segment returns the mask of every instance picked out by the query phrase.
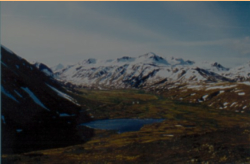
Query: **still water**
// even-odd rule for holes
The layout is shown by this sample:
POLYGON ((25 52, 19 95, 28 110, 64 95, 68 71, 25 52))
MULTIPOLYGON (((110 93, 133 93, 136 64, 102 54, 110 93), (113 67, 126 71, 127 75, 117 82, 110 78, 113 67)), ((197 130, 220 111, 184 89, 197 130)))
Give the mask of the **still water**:
POLYGON ((93 121, 86 123, 80 124, 80 125, 89 127, 90 128, 106 130, 117 130, 119 134, 120 133, 132 131, 136 131, 140 130, 140 128, 147 124, 158 123, 156 122, 161 122, 165 119, 106 119, 102 120, 99 120, 93 121))

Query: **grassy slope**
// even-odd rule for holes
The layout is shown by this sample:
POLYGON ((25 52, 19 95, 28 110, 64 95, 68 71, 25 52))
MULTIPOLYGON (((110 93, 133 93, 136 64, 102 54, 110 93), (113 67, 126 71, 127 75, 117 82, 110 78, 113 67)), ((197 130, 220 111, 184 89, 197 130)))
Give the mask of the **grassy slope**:
MULTIPOLYGON (((163 95, 170 98, 174 100, 177 100, 189 103, 198 103, 200 99, 201 100, 203 96, 207 95, 207 97, 204 101, 200 102, 202 104, 206 106, 209 106, 213 108, 218 109, 228 110, 232 111, 246 113, 244 112, 249 112, 250 106, 250 98, 249 100, 250 92, 250 86, 248 85, 237 83, 217 83, 215 84, 210 84, 202 85, 197 89, 191 89, 185 86, 181 85, 175 87, 166 92, 163 91, 163 95), (222 87, 228 87, 223 89, 216 88, 217 86, 222 87), (239 95, 239 93, 241 93, 244 92, 244 95, 239 95), (208 89, 212 87, 215 87, 215 89, 208 89), (233 87, 229 87, 227 86, 235 86, 233 87), (226 103, 228 104, 223 104, 226 103)), ((162 90, 158 90, 159 93, 162 90)))
POLYGON ((139 132, 130 132, 119 134, 111 131, 95 130, 95 136, 91 140, 84 144, 65 148, 53 149, 28 153, 19 155, 3 155, 3 162, 8 163, 184 163, 199 163, 208 161, 213 162, 250 162, 249 130, 250 122, 248 113, 236 113, 232 111, 214 109, 202 104, 191 104, 179 101, 175 101, 168 99, 170 93, 159 95, 152 94, 137 90, 118 90, 106 91, 80 90, 84 93, 80 95, 74 95, 82 104, 86 104, 88 109, 88 113, 96 119, 111 118, 167 118, 162 122, 144 126, 139 132))

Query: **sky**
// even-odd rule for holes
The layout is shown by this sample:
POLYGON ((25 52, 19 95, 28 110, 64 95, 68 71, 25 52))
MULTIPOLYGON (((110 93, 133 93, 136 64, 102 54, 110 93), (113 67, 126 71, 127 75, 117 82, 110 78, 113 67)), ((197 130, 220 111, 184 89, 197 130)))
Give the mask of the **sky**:
POLYGON ((59 63, 68 64, 76 63, 85 59, 92 58, 106 60, 126 56, 136 57, 149 52, 153 52, 158 55, 166 58, 173 56, 195 61, 216 61, 227 67, 232 67, 243 64, 250 61, 250 2, 239 2, 236 1, 232 2, 1 2, 1 44, 7 47, 30 62, 38 61, 53 67, 59 63))

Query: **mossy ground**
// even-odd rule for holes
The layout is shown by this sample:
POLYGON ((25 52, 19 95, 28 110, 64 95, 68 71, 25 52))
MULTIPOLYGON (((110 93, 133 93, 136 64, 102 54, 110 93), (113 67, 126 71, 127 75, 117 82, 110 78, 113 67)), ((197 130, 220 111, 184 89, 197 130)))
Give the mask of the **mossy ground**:
POLYGON ((250 118, 248 113, 237 113, 233 111, 215 109, 206 105, 171 100, 168 93, 159 95, 138 90, 106 90, 102 91, 94 90, 81 90, 82 95, 73 95, 80 103, 84 104, 89 115, 93 116, 93 119, 116 118, 165 118, 166 120, 160 123, 156 123, 142 127, 140 131, 118 134, 114 131, 94 130, 95 136, 85 143, 64 148, 52 149, 13 155, 2 155, 2 162, 5 163, 93 163, 203 163, 207 162, 214 163, 250 163, 250 118))

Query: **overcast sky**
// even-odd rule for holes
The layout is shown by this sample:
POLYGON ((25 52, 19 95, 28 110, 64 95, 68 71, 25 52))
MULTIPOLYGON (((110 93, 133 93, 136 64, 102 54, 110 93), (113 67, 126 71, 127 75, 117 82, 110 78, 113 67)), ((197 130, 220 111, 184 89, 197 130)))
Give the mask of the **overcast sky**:
POLYGON ((50 66, 53 66, 59 63, 76 63, 88 58, 109 59, 125 56, 138 56, 149 52, 153 52, 162 57, 173 56, 196 61, 219 61, 223 66, 232 67, 250 61, 250 2, 1 2, 1 40, 2 44, 12 50, 17 54, 31 62, 36 61, 42 62, 50 66))

